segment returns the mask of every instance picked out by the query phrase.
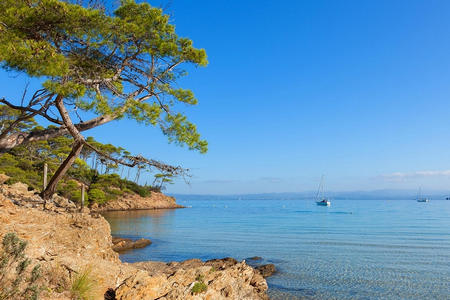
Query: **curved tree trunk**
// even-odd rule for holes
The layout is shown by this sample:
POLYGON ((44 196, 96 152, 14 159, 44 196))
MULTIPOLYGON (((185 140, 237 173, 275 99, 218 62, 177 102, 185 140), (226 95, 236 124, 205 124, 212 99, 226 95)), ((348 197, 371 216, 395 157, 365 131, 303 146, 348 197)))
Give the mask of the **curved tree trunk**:
POLYGON ((73 146, 71 151, 68 156, 60 166, 52 177, 49 183, 44 191, 42 191, 41 196, 44 200, 44 207, 45 209, 45 204, 47 200, 51 198, 55 192, 58 183, 66 173, 70 167, 71 167, 75 160, 79 155, 83 147, 83 142, 75 142, 73 146))
POLYGON ((84 137, 80 133, 73 123, 67 110, 64 105, 62 96, 58 95, 55 101, 56 106, 62 118, 67 131, 71 134, 74 139, 74 143, 71 151, 68 156, 60 166, 50 180, 49 184, 44 191, 42 191, 41 195, 44 200, 44 209, 47 200, 51 198, 55 191, 58 183, 63 177, 74 162, 75 160, 80 154, 83 147, 84 137))

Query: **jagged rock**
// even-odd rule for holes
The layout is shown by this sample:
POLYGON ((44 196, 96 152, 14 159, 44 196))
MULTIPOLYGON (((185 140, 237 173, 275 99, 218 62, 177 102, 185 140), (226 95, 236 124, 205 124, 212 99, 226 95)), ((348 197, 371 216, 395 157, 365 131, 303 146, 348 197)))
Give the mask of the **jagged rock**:
POLYGON ((9 208, 13 208, 14 206, 13 202, 4 196, 5 195, 0 194, 0 208, 5 208, 3 209, 9 208))
POLYGON ((20 182, 18 182, 11 185, 11 188, 19 193, 25 194, 28 193, 28 185, 20 182))
POLYGON ((90 209, 87 207, 83 207, 80 211, 81 213, 86 214, 90 214, 90 209))
POLYGON ((28 185, 19 182, 12 185, 7 185, 5 184, 1 185, 1 190, 3 195, 7 197, 15 204, 20 206, 33 207, 37 206, 39 204, 43 203, 43 201, 36 192, 32 190, 28 190, 28 185))
POLYGON ((68 200, 68 199, 55 194, 52 198, 53 203, 58 207, 67 208, 76 208, 76 206, 74 202, 68 200))
POLYGON ((206 261, 206 264, 213 267, 218 270, 222 270, 229 267, 236 265, 238 262, 237 260, 233 258, 227 257, 228 258, 219 259, 215 259, 206 261))
POLYGON ((94 212, 96 212, 100 211, 99 205, 97 203, 93 203, 90 207, 90 210, 94 212))
POLYGON ((273 264, 265 264, 267 265, 262 265, 255 268, 255 269, 259 271, 261 275, 265 278, 270 276, 274 274, 276 271, 275 265, 273 264))
POLYGON ((134 267, 138 269, 146 271, 150 275, 159 275, 163 274, 168 275, 173 274, 177 268, 176 266, 170 265, 173 263, 167 263, 156 261, 146 261, 144 262, 139 262, 131 264, 134 267))
MULTIPOLYGON (((256 271, 244 262, 238 262, 223 269, 219 270, 212 266, 197 260, 190 260, 180 263, 170 263, 165 266, 157 265, 153 263, 138 263, 132 265, 147 271, 147 277, 140 272, 133 277, 126 280, 116 291, 116 295, 117 299, 125 300, 132 299, 164 299, 168 300, 183 299, 191 300, 198 299, 234 299, 238 300, 263 299, 268 299, 266 294, 267 288, 267 284, 263 277, 256 271), (192 294, 192 287, 199 281, 204 282, 207 286, 206 291, 198 294, 192 294), (162 267, 166 272, 171 271, 169 275, 153 270, 162 267), (145 294, 147 298, 138 298, 145 294)), ((225 265, 233 261, 227 257, 225 265)))
POLYGON ((57 207, 53 204, 55 203, 49 202, 47 202, 45 206, 45 209, 51 211, 58 211, 57 207))
POLYGON ((131 277, 124 281, 116 291, 116 299, 119 300, 151 299, 156 299, 161 297, 165 295, 170 291, 171 287, 165 275, 149 276, 147 272, 143 271, 139 271, 131 277))
POLYGON ((195 268, 203 265, 203 262, 199 259, 191 259, 180 262, 173 262, 169 263, 170 266, 179 268, 184 269, 195 268))
POLYGON ((266 281, 262 275, 256 271, 255 272, 250 282, 250 285, 254 287, 256 291, 259 295, 264 295, 264 297, 268 289, 268 286, 266 281))
POLYGON ((10 177, 4 174, 0 174, 0 184, 4 184, 10 177))

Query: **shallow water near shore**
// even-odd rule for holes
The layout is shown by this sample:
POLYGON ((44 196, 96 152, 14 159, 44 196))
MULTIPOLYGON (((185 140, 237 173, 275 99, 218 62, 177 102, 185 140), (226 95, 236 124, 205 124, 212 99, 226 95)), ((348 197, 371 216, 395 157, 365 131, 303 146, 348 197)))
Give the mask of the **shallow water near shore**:
POLYGON ((206 259, 232 257, 240 260, 255 256, 263 257, 262 263, 274 263, 279 271, 268 279, 270 296, 276 299, 450 299, 450 201, 432 201, 426 204, 410 200, 399 201, 369 200, 334 200, 331 207, 318 207, 313 201, 295 200, 196 200, 184 201, 180 198, 178 203, 190 207, 185 209, 111 212, 103 214, 110 223, 113 235, 132 238, 150 238, 154 244, 146 248, 134 250, 121 255, 122 261, 129 262, 149 260, 176 261, 194 258, 206 259))

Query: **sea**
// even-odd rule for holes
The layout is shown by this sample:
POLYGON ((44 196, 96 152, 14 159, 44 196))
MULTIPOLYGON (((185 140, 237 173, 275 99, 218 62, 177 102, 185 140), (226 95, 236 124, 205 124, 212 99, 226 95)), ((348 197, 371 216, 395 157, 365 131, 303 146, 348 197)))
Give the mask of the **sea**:
POLYGON ((422 203, 411 200, 333 200, 330 207, 317 206, 314 201, 302 200, 238 200, 232 199, 208 200, 203 198, 199 200, 191 199, 177 201, 188 208, 171 210, 152 210, 109 212, 104 215, 111 225, 113 236, 133 238, 150 238, 153 243, 147 248, 132 250, 121 255, 122 261, 129 262, 152 260, 169 262, 197 258, 204 260, 216 258, 231 257, 250 262, 249 257, 262 256, 261 264, 274 263, 278 272, 267 279, 270 299, 450 299, 450 201, 438 200, 422 203))

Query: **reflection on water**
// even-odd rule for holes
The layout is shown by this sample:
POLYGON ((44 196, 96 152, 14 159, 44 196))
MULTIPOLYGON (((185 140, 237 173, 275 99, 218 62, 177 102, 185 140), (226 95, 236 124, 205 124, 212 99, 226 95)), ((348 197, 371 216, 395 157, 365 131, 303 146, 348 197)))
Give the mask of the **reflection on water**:
POLYGON ((198 201, 183 202, 192 207, 187 209, 120 212, 111 212, 104 214, 111 225, 113 235, 134 238, 149 238, 154 243, 149 247, 122 254, 121 259, 128 262, 147 260, 174 261, 194 258, 207 259, 231 256, 240 259, 255 256, 264 257, 263 263, 274 263, 280 271, 268 279, 272 299, 407 299, 450 299, 450 201, 435 201, 425 204, 412 201, 334 201, 332 207, 317 207, 313 201, 278 201, 274 200, 246 201, 221 200, 211 201, 198 201))
POLYGON ((174 213, 174 209, 160 209, 156 210, 137 210, 124 212, 120 211, 103 212, 103 216, 107 219, 110 224, 113 235, 117 232, 128 232, 122 237, 140 237, 147 236, 149 224, 151 224, 152 231, 158 235, 164 234, 164 229, 168 226, 161 226, 161 223, 170 226, 171 222, 173 222, 174 213))

